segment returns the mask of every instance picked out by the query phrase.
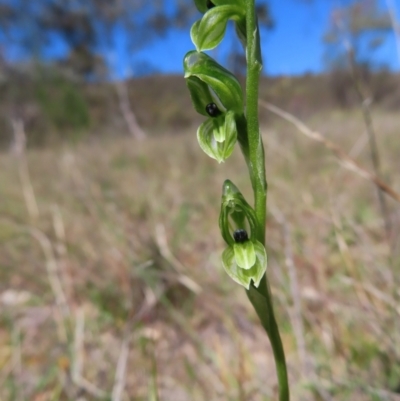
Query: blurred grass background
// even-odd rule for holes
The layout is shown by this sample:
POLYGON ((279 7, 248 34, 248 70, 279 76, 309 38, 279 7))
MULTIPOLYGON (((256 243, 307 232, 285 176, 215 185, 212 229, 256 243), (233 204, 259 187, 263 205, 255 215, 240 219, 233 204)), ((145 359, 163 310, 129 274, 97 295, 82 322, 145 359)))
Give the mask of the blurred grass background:
MULTIPOLYGON (((124 399, 150 399, 153 390, 166 400, 267 400, 276 398, 274 366, 269 345, 243 292, 221 269, 220 256, 224 246, 217 225, 222 180, 232 178, 248 197, 251 193, 244 163, 238 151, 227 163, 219 166, 199 151, 193 128, 182 131, 155 135, 142 142, 118 136, 29 150, 27 157, 39 214, 34 220, 28 215, 18 174, 18 160, 10 153, 1 154, 0 181, 1 266, 0 393, 2 399, 62 400, 110 398, 123 345, 129 340, 124 399)), ((294 399, 320 399, 321 390, 336 400, 396 399, 400 384, 398 276, 399 256, 397 247, 391 254, 385 237, 374 186, 342 168, 324 148, 299 135, 289 124, 276 120, 264 126, 270 207, 267 231, 268 269, 287 356, 294 399), (305 328, 299 346, 294 305, 297 295, 305 328), (292 277, 284 258, 290 245, 296 277, 292 277), (293 294, 293 279, 299 291, 293 294)), ((308 117, 309 124, 357 156, 364 165, 370 163, 359 112, 332 110, 308 117)), ((380 110, 375 117, 384 156, 384 169, 394 187, 399 187, 399 151, 398 130, 400 115, 380 110)), ((389 210, 398 235, 398 206, 391 201, 389 210)))

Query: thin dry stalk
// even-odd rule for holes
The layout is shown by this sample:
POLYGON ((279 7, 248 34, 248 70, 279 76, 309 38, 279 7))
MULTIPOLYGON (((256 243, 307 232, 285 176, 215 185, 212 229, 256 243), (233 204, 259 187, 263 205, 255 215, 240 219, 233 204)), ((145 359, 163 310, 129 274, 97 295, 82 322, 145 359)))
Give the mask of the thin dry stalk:
POLYGON ((158 401, 160 400, 159 396, 158 381, 158 374, 157 363, 154 346, 154 342, 152 345, 153 345, 151 352, 151 373, 149 387, 149 401, 158 401))
POLYGON ((128 127, 130 135, 134 138, 138 140, 142 140, 146 138, 146 134, 139 125, 136 118, 135 114, 133 113, 130 105, 128 91, 127 86, 125 81, 116 81, 115 85, 118 96, 119 101, 119 105, 123 116, 128 127))
POLYGON ((127 323, 125 328, 124 335, 122 342, 116 370, 115 375, 114 384, 111 397, 111 401, 121 401, 123 393, 125 387, 126 377, 126 372, 129 353, 130 338, 133 320, 134 319, 130 319, 127 323))
MULTIPOLYGON (((346 41, 346 45, 354 86, 361 105, 362 112, 370 147, 370 153, 374 172, 377 177, 381 177, 381 165, 378 146, 370 106, 372 102, 372 99, 365 95, 361 80, 359 76, 355 59, 354 51, 349 41, 346 41)), ((381 189, 377 188, 377 193, 382 216, 384 222, 386 235, 388 243, 391 243, 390 239, 392 230, 388 207, 383 193, 381 189)))
MULTIPOLYGON (((359 74, 356 61, 354 48, 352 44, 345 34, 343 36, 343 43, 346 50, 353 82, 356 93, 360 103, 369 143, 370 150, 370 154, 374 172, 377 177, 381 177, 381 165, 375 129, 373 124, 372 113, 370 107, 373 99, 367 95, 364 89, 362 80, 359 74)), ((391 221, 385 197, 381 189, 377 188, 378 201, 384 223, 386 238, 392 253, 391 231, 392 233, 391 221)), ((339 29, 343 32, 345 32, 342 21, 338 19, 337 24, 339 29)))
POLYGON ((174 269, 178 275, 178 282, 179 282, 195 294, 197 295, 201 293, 202 289, 195 281, 184 273, 185 270, 188 270, 182 264, 172 253, 169 248, 166 236, 165 227, 161 224, 157 224, 155 229, 156 241, 159 248, 160 252, 163 257, 174 269))
POLYGON ((237 400, 240 401, 246 401, 247 399, 247 393, 245 389, 245 383, 247 378, 245 362, 246 354, 242 340, 238 345, 238 369, 236 375, 236 380, 238 387, 237 400))
POLYGON ((67 271, 67 256, 66 235, 64 221, 59 207, 55 204, 52 208, 52 217, 53 227, 57 240, 55 248, 57 255, 58 260, 58 264, 60 268, 60 276, 65 290, 66 296, 69 300, 73 299, 72 295, 73 291, 73 284, 71 279, 67 271))
POLYGON ((51 242, 48 238, 43 232, 36 228, 32 227, 28 227, 28 230, 31 236, 37 240, 41 246, 46 260, 46 266, 49 283, 55 298, 57 307, 60 311, 63 318, 70 318, 70 310, 67 301, 59 275, 59 270, 58 266, 53 250, 51 242))
POLYGON ((66 237, 65 228, 62 216, 59 207, 55 203, 52 207, 53 228, 56 236, 57 238, 57 251, 60 257, 64 257, 66 254, 66 237))
POLYGON ((302 377, 312 383, 322 400, 329 401, 332 399, 327 391, 318 384, 319 380, 314 368, 314 363, 311 356, 308 354, 306 346, 303 319, 303 315, 301 303, 301 298, 299 286, 299 282, 296 267, 294 261, 291 237, 291 228, 285 217, 277 207, 269 207, 276 220, 282 227, 284 242, 285 263, 288 271, 290 284, 290 290, 293 302, 293 308, 289 312, 290 318, 292 322, 293 329, 296 340, 301 368, 301 373, 302 377))
POLYGON ((44 255, 48 281, 54 297, 56 305, 56 316, 58 325, 59 335, 63 341, 67 341, 68 337, 68 327, 65 323, 66 319, 70 319, 71 315, 69 306, 64 292, 62 283, 58 273, 60 273, 58 264, 54 254, 52 244, 48 237, 40 230, 34 227, 28 226, 20 226, 11 221, 6 220, 11 224, 16 226, 29 234, 38 242, 42 249, 44 255))
POLYGON ((23 121, 19 119, 13 119, 11 122, 13 130, 14 136, 13 152, 16 156, 18 163, 18 171, 21 183, 24 198, 29 216, 32 220, 36 220, 39 216, 39 211, 33 187, 31 182, 28 165, 26 154, 26 136, 23 121))
MULTIPOLYGON (((331 216, 336 239, 337 245, 345 266, 350 276, 355 278, 360 281, 362 276, 357 267, 354 261, 347 243, 342 234, 343 232, 343 227, 341 221, 339 217, 333 208, 331 208, 331 216)), ((367 310, 369 310, 370 300, 364 288, 355 287, 355 291, 356 295, 361 305, 367 310)))
POLYGON ((389 15, 391 20, 391 22, 395 36, 396 45, 398 60, 400 64, 400 25, 397 18, 396 8, 395 1, 393 0, 386 0, 387 7, 389 11, 389 15))
POLYGON ((213 347, 215 368, 216 372, 215 373, 219 381, 222 385, 222 393, 228 393, 232 386, 232 370, 231 365, 225 356, 223 346, 221 342, 221 338, 217 336, 213 342, 213 347))
POLYGON ((369 293, 373 296, 378 300, 390 307, 400 316, 400 305, 396 303, 394 299, 371 284, 363 282, 358 282, 352 278, 343 276, 339 279, 346 285, 350 285, 354 287, 362 287, 365 291, 369 293))
POLYGON ((322 144, 334 153, 340 161, 342 166, 349 170, 354 172, 365 179, 371 182, 397 202, 400 202, 400 194, 397 192, 390 186, 382 180, 375 174, 368 171, 352 158, 342 149, 337 145, 331 141, 323 137, 323 135, 316 131, 312 130, 299 119, 293 115, 268 102, 260 100, 260 105, 275 114, 290 122, 301 132, 306 136, 322 144))
POLYGON ((71 367, 71 377, 74 382, 78 381, 81 376, 83 365, 83 354, 84 332, 85 318, 84 311, 81 306, 76 312, 76 321, 74 334, 73 353, 73 363, 71 367))
POLYGON ((400 395, 390 390, 379 388, 373 387, 368 385, 362 386, 358 386, 353 382, 349 380, 336 379, 324 380, 327 385, 331 387, 332 385, 355 389, 356 387, 364 393, 370 393, 367 395, 371 396, 373 395, 381 400, 390 401, 400 401, 400 395))
MULTIPOLYGON (((13 367, 13 374, 16 384, 20 381, 22 373, 22 360, 21 333, 19 327, 15 326, 12 333, 13 339, 12 365, 13 367)), ((22 400, 23 398, 23 388, 19 389, 22 390, 17 392, 17 401, 22 400)))
POLYGON ((354 142, 352 147, 351 148, 348 153, 349 156, 353 158, 357 158, 360 153, 361 153, 368 141, 368 137, 365 131, 363 134, 359 136, 359 138, 354 142))
POLYGON ((122 399, 122 395, 124 390, 126 378, 126 371, 127 363, 129 352, 129 338, 124 338, 121 347, 120 355, 119 356, 115 376, 115 380, 113 388, 111 397, 112 401, 119 401, 122 399))
POLYGON ((83 308, 78 308, 76 315, 76 321, 74 337, 73 350, 73 363, 71 367, 71 378, 75 386, 83 390, 87 393, 96 398, 106 398, 108 394, 91 383, 82 376, 83 366, 83 359, 84 331, 85 319, 84 312, 83 308))
POLYGON ((7 364, 5 363, 4 362, 0 373, 0 388, 5 388, 3 387, 6 380, 13 372, 14 366, 14 358, 10 358, 10 360, 7 364))
POLYGON ((293 257, 293 252, 291 238, 291 228, 282 213, 276 208, 270 208, 270 209, 278 223, 282 226, 284 244, 285 262, 289 276, 291 294, 293 302, 292 318, 293 328, 298 349, 302 375, 304 377, 308 377, 308 361, 309 359, 307 354, 305 341, 303 320, 302 315, 301 299, 296 268, 293 257))

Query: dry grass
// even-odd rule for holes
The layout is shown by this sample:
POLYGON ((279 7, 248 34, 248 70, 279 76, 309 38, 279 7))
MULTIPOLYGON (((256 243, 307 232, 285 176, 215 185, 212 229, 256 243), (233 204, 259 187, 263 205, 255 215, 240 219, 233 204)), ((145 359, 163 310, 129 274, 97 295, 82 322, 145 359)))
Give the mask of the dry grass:
MULTIPOLYGON (((220 166, 200 152, 193 131, 173 136, 162 136, 139 143, 127 139, 107 140, 51 150, 31 151, 28 155, 30 175, 40 211, 37 220, 28 217, 18 173, 17 161, 9 154, 0 155, 0 400, 183 400, 219 400, 252 401, 276 399, 276 380, 270 346, 243 291, 226 277, 219 260, 223 247, 217 224, 222 181, 230 177, 247 195, 250 191, 245 166, 238 151, 228 162, 220 166)), ((400 333, 399 252, 390 253, 372 184, 341 168, 325 149, 298 134, 288 123, 276 121, 265 130, 270 213, 267 230, 269 267, 277 313, 288 360, 293 400, 400 400, 400 333)), ((332 112, 309 119, 308 124, 350 152, 363 166, 370 166, 360 115, 332 112)), ((392 186, 399 191, 400 116, 379 113, 376 122, 385 173, 392 186)), ((394 228, 393 241, 399 237, 399 205, 388 199, 394 228)))

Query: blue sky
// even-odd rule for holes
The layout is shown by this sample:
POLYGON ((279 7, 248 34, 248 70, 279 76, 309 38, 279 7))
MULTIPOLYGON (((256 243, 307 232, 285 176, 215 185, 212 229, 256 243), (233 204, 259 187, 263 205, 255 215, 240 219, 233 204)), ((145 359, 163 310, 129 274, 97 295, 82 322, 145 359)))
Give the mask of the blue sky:
MULTIPOLYGON (((324 57, 326 49, 322 41, 322 37, 328 26, 332 10, 348 0, 268 0, 275 26, 272 31, 261 32, 264 63, 264 72, 270 75, 296 75, 309 72, 314 73, 322 72, 325 68, 324 57)), ((107 58, 112 71, 111 78, 119 78, 147 74, 155 72, 182 74, 182 60, 185 53, 193 48, 190 38, 189 28, 182 30, 170 28, 162 37, 158 37, 142 48, 132 52, 127 44, 127 37, 122 29, 116 29, 113 48, 108 48, 107 58)), ((385 63, 393 70, 400 71, 400 66, 396 51, 394 34, 390 34, 381 48, 375 53, 374 61, 378 63, 385 63)), ((225 56, 237 40, 232 32, 228 32, 222 44, 212 55, 219 61, 227 60, 225 56)), ((45 55, 48 60, 65 55, 68 49, 59 39, 54 38, 52 45, 48 47, 45 55)), ((5 46, 7 58, 14 61, 23 59, 23 54, 20 49, 10 46, 5 46)), ((167 0, 167 13, 173 9, 176 0, 167 0)), ((400 20, 400 0, 393 0, 397 7, 397 16, 400 20)), ((382 10, 386 11, 386 0, 378 0, 382 10)), ((150 11, 154 0, 138 0, 144 1, 150 11)), ((29 11, 25 16, 27 24, 30 20, 29 11)), ((18 0, 6 0, 13 2, 18 0)))
MULTIPOLYGON (((308 72, 318 73, 324 70, 324 54, 325 48, 322 42, 322 37, 328 25, 331 12, 334 7, 340 6, 341 2, 333 0, 270 0, 269 2, 276 27, 271 31, 262 33, 262 47, 264 58, 264 71, 271 75, 285 75, 302 74, 308 72)), ((158 71, 166 73, 182 73, 181 60, 185 52, 193 48, 188 31, 171 30, 163 37, 146 46, 146 50, 141 50, 134 55, 134 62, 141 64, 152 63, 158 71)), ((400 70, 399 62, 397 58, 394 35, 390 35, 384 45, 375 53, 376 61, 387 63, 393 70, 400 70)), ((231 44, 231 36, 227 35, 219 53, 223 55, 231 44)), ((125 57, 122 51, 118 57, 122 65, 125 57)), ((400 0, 396 0, 398 12, 400 15, 400 0)), ((385 0, 380 0, 383 11, 386 4, 385 0)), ((142 69, 136 72, 143 73, 142 69)))

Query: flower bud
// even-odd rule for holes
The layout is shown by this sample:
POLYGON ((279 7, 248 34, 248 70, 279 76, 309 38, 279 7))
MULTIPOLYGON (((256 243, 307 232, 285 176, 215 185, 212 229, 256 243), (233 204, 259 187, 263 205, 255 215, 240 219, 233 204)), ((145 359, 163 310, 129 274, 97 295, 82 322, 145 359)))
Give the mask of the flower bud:
POLYGON ((191 29, 191 38, 198 51, 210 50, 216 47, 222 40, 225 34, 228 20, 233 20, 237 23, 243 26, 243 21, 245 21, 245 7, 238 5, 228 4, 230 5, 222 5, 213 7, 206 12, 202 18, 194 23, 191 29))

